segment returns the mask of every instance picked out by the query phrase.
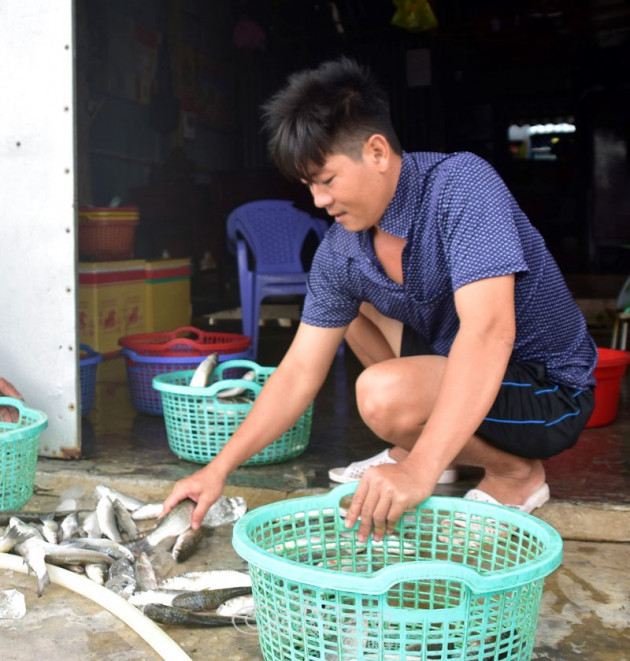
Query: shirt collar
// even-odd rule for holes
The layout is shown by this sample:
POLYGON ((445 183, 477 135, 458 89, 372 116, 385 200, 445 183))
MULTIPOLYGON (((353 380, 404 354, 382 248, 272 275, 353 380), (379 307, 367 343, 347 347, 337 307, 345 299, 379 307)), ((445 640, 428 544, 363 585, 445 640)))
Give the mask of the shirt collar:
POLYGON ((418 175, 417 168, 411 155, 403 151, 401 169, 397 186, 395 193, 378 226, 382 231, 397 237, 407 239, 414 215, 417 199, 416 186, 418 175))

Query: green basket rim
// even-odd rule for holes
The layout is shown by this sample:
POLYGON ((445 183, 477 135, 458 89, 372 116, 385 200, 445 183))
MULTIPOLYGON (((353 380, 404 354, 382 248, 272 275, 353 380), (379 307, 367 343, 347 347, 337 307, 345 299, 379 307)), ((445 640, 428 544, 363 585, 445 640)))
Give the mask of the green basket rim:
POLYGON ((18 409, 20 420, 16 423, 9 423, 5 422, 1 423, 0 439, 0 443, 4 445, 23 440, 26 435, 30 435, 38 433, 47 428, 48 424, 48 417, 44 412, 26 406, 22 400, 10 397, 0 397, 0 406, 10 406, 18 409), (21 424, 21 420, 24 415, 28 418, 28 424, 21 424))
MULTIPOLYGON (((213 395, 228 387, 245 386, 258 391, 262 388, 257 382, 240 379, 221 379, 221 388, 216 388, 218 381, 203 387, 193 387, 170 382, 185 379, 189 382, 196 370, 192 369, 159 374, 153 377, 152 383, 153 388, 161 392, 183 395, 192 395, 204 397, 213 395)), ((253 361, 245 359, 237 359, 218 363, 213 373, 221 376, 227 369, 241 367, 255 370, 257 376, 263 374, 268 376, 275 371, 276 367, 264 367, 253 361)))
MULTIPOLYGON (((469 515, 492 515, 499 512, 501 521, 517 523, 530 531, 534 529, 545 546, 545 551, 540 557, 528 563, 482 575, 471 567, 445 560, 429 560, 411 561, 388 566, 373 572, 356 575, 332 569, 308 566, 275 555, 258 547, 249 537, 249 532, 260 523, 312 510, 337 509, 342 498, 353 493, 358 484, 358 480, 338 486, 322 496, 310 496, 279 501, 255 509, 245 514, 234 526, 232 543, 237 553, 249 563, 281 577, 322 588, 333 587, 337 590, 375 595, 382 594, 398 583, 405 581, 433 579, 458 579, 478 594, 519 587, 550 574, 561 565, 563 542, 559 534, 552 526, 533 516, 508 507, 461 498, 441 496, 432 496, 418 506, 417 510, 429 507, 436 509, 447 509, 456 505, 457 512, 469 515)), ((349 530, 357 530, 359 522, 349 530)))
MULTIPOLYGON (((219 396, 223 390, 236 387, 241 387, 252 392, 257 396, 264 386, 257 379, 262 376, 267 378, 278 368, 271 366, 262 366, 250 359, 233 359, 220 362, 211 375, 219 379, 208 385, 201 387, 193 387, 184 384, 189 383, 196 369, 174 371, 153 376, 152 384, 154 389, 162 393, 162 399, 169 446, 175 455, 184 460, 206 464, 214 459, 227 442, 216 439, 210 439, 206 442, 189 438, 183 439, 178 432, 169 429, 173 407, 186 409, 195 402, 214 402, 220 406, 222 412, 234 412, 247 416, 254 403, 222 401, 219 396), (224 372, 236 368, 255 371, 255 380, 241 379, 222 379, 224 372)), ((265 465, 287 461, 303 453, 309 442, 314 404, 313 400, 302 415, 291 428, 278 438, 244 462, 243 466, 265 465)), ((217 420, 223 431, 235 432, 235 419, 217 420)))

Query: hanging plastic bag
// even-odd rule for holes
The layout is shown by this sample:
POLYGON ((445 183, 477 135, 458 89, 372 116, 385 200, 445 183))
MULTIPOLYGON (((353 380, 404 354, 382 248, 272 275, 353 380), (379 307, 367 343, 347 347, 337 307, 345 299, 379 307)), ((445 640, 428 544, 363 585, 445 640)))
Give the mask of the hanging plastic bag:
POLYGON ((393 3, 397 8, 395 13, 391 20, 392 25, 414 32, 420 32, 429 30, 438 27, 438 21, 428 0, 393 0, 393 3))

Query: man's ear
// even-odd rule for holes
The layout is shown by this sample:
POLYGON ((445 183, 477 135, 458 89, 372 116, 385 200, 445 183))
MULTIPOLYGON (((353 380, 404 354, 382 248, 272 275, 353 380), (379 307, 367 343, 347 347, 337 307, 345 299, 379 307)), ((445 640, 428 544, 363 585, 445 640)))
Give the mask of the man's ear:
POLYGON ((377 166, 380 170, 387 169, 392 152, 391 146, 385 137, 380 134, 373 134, 366 142, 364 146, 364 157, 377 166))

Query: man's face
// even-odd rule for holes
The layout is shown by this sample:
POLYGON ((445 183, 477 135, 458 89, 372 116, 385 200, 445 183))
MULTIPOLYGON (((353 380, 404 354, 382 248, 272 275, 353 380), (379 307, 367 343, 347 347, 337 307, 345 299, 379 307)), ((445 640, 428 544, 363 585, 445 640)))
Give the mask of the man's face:
POLYGON ((316 170, 307 184, 312 194, 315 206, 325 209, 329 215, 346 229, 354 232, 368 229, 377 225, 391 200, 391 192, 382 173, 378 158, 375 158, 366 144, 360 157, 356 159, 344 154, 333 154, 328 157, 321 169, 316 170))

